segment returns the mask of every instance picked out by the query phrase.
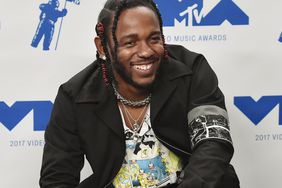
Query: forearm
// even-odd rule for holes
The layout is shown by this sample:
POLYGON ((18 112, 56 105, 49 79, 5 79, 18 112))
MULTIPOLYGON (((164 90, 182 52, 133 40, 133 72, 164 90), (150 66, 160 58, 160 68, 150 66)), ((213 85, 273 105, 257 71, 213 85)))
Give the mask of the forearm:
POLYGON ((184 176, 181 184, 177 187, 182 188, 189 188, 187 187, 196 188, 218 188, 229 167, 229 163, 231 159, 233 154, 233 150, 232 146, 227 143, 223 143, 215 141, 206 141, 198 146, 194 151, 190 159, 188 165, 184 169, 184 176))
POLYGON ((75 113, 73 109, 73 104, 71 98, 60 88, 59 92, 56 99, 52 113, 51 118, 45 133, 45 141, 46 143, 44 148, 42 166, 41 170, 40 185, 41 188, 70 188, 75 187, 79 184, 80 176, 80 171, 82 168, 84 163, 84 159, 82 149, 80 145, 80 140, 78 135, 76 126, 75 113))

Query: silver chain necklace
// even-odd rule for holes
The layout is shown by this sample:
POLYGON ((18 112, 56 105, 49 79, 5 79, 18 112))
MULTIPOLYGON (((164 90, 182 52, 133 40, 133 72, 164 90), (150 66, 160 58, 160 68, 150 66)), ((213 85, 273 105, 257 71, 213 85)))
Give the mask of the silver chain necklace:
POLYGON ((143 124, 145 119, 145 114, 141 122, 140 123, 139 125, 138 122, 146 110, 145 110, 147 106, 147 105, 144 106, 140 114, 137 118, 138 119, 134 119, 133 117, 127 108, 122 102, 121 104, 124 110, 125 116, 126 117, 128 121, 131 126, 132 130, 134 134, 133 135, 133 140, 136 141, 138 140, 139 136, 138 132, 139 132, 143 124), (130 119, 131 119, 135 122, 133 124, 130 119))
POLYGON ((151 94, 147 95, 149 96, 144 99, 140 101, 134 101, 126 99, 118 92, 114 83, 112 83, 112 86, 114 90, 114 92, 117 98, 122 104, 127 105, 133 107, 139 107, 144 106, 150 103, 151 99, 151 94))

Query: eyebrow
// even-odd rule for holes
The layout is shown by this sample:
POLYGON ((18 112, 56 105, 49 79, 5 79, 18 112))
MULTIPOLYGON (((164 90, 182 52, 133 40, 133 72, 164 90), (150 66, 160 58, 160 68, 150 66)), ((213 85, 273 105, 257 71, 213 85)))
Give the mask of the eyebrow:
POLYGON ((161 35, 161 32, 159 31, 154 31, 148 36, 152 37, 150 36, 157 35, 161 35))
MULTIPOLYGON (((138 35, 136 34, 128 34, 130 35, 126 35, 120 38, 120 42, 121 41, 132 38, 137 38, 138 35)), ((149 37, 150 37, 154 35, 161 35, 161 32, 159 31, 154 31, 150 33, 149 37)))
POLYGON ((137 38, 137 34, 128 34, 130 35, 126 35, 120 38, 120 42, 121 41, 132 38, 137 38))

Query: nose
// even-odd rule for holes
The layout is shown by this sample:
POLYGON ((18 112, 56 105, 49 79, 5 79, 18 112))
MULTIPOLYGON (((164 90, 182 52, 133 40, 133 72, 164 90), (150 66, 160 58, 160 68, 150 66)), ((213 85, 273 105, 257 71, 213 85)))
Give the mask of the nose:
POLYGON ((151 57, 154 53, 154 52, 151 46, 146 43, 148 42, 142 42, 139 44, 138 53, 138 57, 143 58, 147 58, 151 57))

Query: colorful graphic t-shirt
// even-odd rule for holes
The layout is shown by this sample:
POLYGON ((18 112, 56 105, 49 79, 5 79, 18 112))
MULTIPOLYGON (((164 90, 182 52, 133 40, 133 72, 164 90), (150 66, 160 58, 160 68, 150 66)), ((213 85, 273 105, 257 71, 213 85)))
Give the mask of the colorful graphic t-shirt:
POLYGON ((124 129, 126 140, 126 155, 122 166, 119 172, 115 178, 113 182, 114 187, 119 188, 143 188, 162 187, 168 184, 175 183, 177 179, 177 175, 176 173, 181 171, 182 165, 180 159, 163 145, 158 141, 151 127, 150 118, 150 110, 148 107, 147 113, 146 111, 144 122, 140 131, 138 135, 138 139, 134 138, 134 134, 125 124, 124 118, 122 114, 124 129))

